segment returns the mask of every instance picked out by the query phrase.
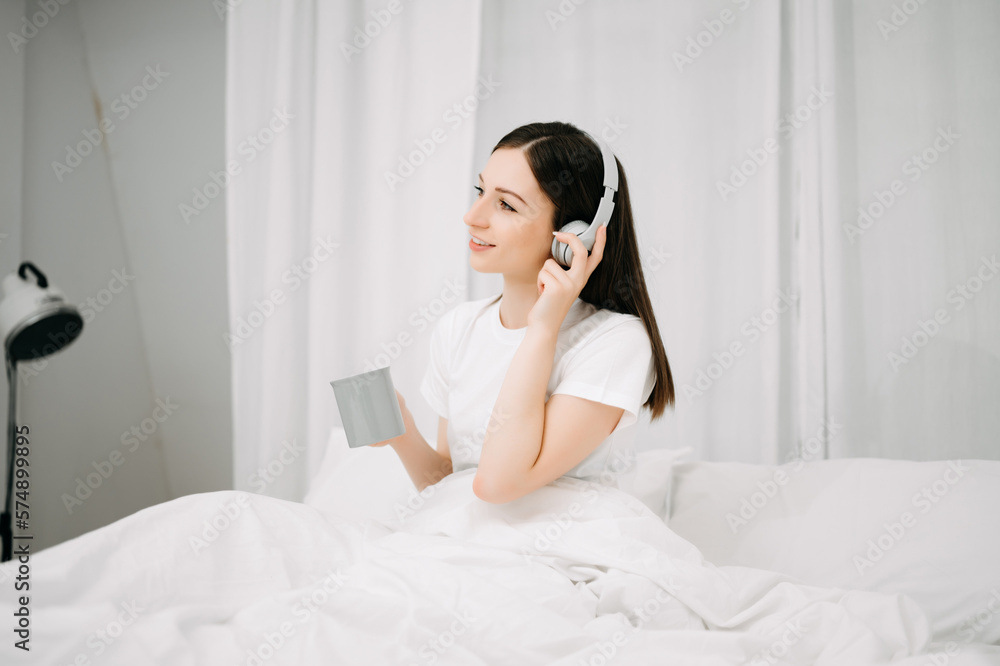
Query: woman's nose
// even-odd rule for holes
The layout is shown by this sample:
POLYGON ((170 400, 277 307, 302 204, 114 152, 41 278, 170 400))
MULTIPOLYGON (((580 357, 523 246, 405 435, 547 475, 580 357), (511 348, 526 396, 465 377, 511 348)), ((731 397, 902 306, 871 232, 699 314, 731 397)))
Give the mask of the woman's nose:
POLYGON ((483 199, 476 199, 463 217, 463 221, 468 225, 472 226, 477 225, 481 226, 485 219, 485 212, 483 207, 484 201, 483 199))

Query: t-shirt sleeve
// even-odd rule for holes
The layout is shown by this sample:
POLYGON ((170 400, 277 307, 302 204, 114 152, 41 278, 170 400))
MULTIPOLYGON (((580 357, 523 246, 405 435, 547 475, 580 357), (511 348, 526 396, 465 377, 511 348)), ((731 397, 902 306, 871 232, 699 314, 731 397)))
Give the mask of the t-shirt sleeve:
POLYGON ((429 354, 429 361, 420 388, 421 394, 436 413, 445 418, 449 418, 448 411, 448 396, 450 385, 450 350, 454 348, 449 339, 452 321, 454 317, 454 309, 441 317, 435 325, 432 331, 429 354))
POLYGON ((625 411, 612 433, 636 423, 640 409, 652 390, 655 379, 652 350, 646 329, 639 319, 631 319, 597 334, 572 353, 560 382, 552 393, 571 395, 621 408, 625 411))

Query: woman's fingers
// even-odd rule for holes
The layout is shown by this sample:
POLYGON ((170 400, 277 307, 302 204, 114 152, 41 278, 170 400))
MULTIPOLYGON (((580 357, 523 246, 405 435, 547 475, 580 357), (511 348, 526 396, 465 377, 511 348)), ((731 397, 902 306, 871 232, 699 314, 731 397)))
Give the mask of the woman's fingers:
POLYGON ((594 268, 601 261, 606 244, 606 225, 602 225, 598 229, 596 236, 595 244, 591 256, 592 261, 596 257, 594 264, 594 268))

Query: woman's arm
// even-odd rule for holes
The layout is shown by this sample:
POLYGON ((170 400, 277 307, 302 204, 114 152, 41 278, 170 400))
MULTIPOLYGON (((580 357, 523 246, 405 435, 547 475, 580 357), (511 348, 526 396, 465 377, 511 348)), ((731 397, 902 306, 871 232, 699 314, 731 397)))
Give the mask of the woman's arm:
POLYGON ((568 395, 556 394, 546 401, 545 393, 554 357, 555 333, 534 333, 531 325, 517 350, 503 382, 484 441, 479 463, 472 489, 479 498, 492 503, 504 503, 521 497, 565 474, 592 453, 615 428, 623 414, 622 408, 568 395))
POLYGON ((533 467, 540 453, 544 423, 545 392, 552 369, 558 335, 546 327, 529 325, 505 375, 484 439, 478 467, 473 486, 474 492, 481 498, 494 497, 502 493, 499 488, 510 485, 511 480, 521 476, 533 467))
POLYGON ((409 411, 404 409, 403 414, 407 433, 389 442, 402 461, 407 472, 419 492, 428 486, 436 483, 453 472, 452 463, 447 446, 447 422, 443 417, 439 417, 438 445, 440 451, 435 451, 427 442, 417 428, 409 411))

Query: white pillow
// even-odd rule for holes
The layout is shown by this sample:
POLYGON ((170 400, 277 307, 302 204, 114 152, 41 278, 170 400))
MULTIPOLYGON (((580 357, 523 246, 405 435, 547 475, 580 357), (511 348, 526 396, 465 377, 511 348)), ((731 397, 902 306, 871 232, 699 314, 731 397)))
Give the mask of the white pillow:
MULTIPOLYGON (((343 426, 333 426, 319 471, 312 478, 304 503, 355 520, 375 519, 392 524, 399 524, 401 516, 405 518, 408 509, 416 509, 421 499, 397 454, 389 446, 349 448, 343 426)), ((622 489, 637 497, 664 520, 669 514, 672 466, 689 455, 693 448, 686 447, 679 449, 656 449, 637 453, 635 470, 623 480, 622 489)))
POLYGON ((923 607, 930 620, 935 640, 994 644, 1000 642, 1000 461, 973 460, 920 462, 877 459, 839 459, 772 466, 714 462, 689 462, 675 466, 669 527, 699 548, 708 560, 717 565, 735 565, 778 571, 813 585, 907 594, 923 607))
POLYGON ((357 521, 373 519, 398 525, 399 508, 420 498, 397 453, 390 446, 349 448, 343 426, 333 426, 320 468, 310 481, 310 486, 303 503, 357 521))
POLYGON ((638 452, 636 456, 635 472, 624 477, 620 488, 638 498, 655 513, 665 520, 670 514, 671 487, 673 476, 673 466, 691 454, 692 446, 678 449, 656 449, 638 452))

